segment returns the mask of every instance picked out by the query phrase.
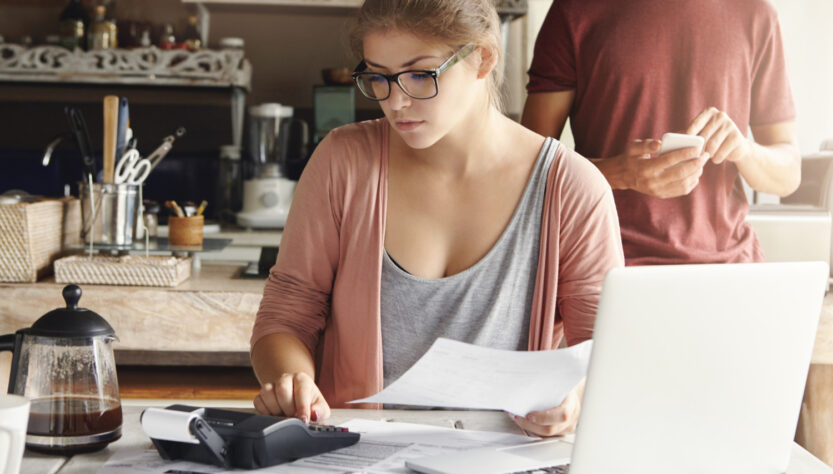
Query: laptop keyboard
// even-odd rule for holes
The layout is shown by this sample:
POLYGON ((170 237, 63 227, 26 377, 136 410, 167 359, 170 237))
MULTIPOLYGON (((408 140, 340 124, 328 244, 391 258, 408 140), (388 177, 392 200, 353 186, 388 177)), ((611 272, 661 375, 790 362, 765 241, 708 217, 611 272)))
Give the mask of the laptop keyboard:
POLYGON ((569 463, 564 465, 552 466, 525 471, 521 471, 511 474, 567 474, 569 471, 569 463))

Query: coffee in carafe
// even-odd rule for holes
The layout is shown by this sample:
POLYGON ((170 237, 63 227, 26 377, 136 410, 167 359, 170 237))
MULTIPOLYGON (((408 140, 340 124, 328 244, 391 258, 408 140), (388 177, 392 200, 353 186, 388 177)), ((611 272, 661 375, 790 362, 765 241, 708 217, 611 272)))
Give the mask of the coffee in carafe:
POLYGON ((122 410, 118 400, 109 400, 90 397, 69 397, 67 398, 43 398, 32 402, 27 433, 27 438, 30 449, 59 454, 71 454, 98 450, 104 447, 110 442, 118 438, 122 422, 122 410), (61 443, 54 442, 63 439, 61 443))

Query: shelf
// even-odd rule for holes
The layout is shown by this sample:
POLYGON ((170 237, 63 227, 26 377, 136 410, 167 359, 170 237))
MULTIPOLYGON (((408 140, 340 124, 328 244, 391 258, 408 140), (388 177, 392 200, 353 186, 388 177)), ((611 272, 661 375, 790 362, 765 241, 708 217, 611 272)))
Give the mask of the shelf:
POLYGON ((193 52, 182 50, 162 50, 155 47, 131 49, 116 49, 85 51, 78 50, 72 51, 56 46, 44 46, 26 47, 16 44, 0 43, 0 82, 37 82, 150 86, 169 86, 215 88, 239 88, 250 90, 252 69, 242 50, 231 49, 215 50, 206 49, 193 52))
POLYGON ((287 6, 320 7, 351 8, 359 8, 362 4, 364 0, 181 0, 185 3, 219 4, 230 5, 264 5, 287 6))
MULTIPOLYGON (((250 6, 254 5, 267 6, 284 6, 318 8, 324 7, 335 8, 358 8, 363 4, 363 0, 181 0, 185 3, 191 3, 209 5, 231 5, 250 6)), ((513 18, 525 15, 528 9, 528 0, 496 0, 496 7, 499 14, 503 16, 509 16, 513 18)))
MULTIPOLYGON (((126 246, 103 244, 93 244, 93 250, 106 252, 149 251, 158 252, 162 251, 181 252, 212 252, 221 251, 227 247, 232 241, 232 239, 222 238, 203 238, 203 245, 170 245, 168 238, 164 237, 149 238, 149 245, 146 247, 143 239, 138 239, 130 246, 126 246)), ((73 250, 89 250, 89 244, 82 246, 81 244, 70 247, 73 250)))

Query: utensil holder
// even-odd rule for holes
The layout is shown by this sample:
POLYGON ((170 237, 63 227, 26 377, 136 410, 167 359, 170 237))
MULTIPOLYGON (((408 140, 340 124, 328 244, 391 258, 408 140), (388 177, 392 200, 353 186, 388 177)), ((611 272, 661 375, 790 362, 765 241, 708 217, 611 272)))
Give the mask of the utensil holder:
POLYGON ((199 216, 181 217, 169 217, 168 223, 169 229, 169 245, 192 246, 202 245, 203 241, 203 236, 204 216, 198 215, 199 216))
POLYGON ((111 245, 128 247, 132 246, 137 224, 141 184, 115 184, 93 183, 91 193, 89 183, 81 182, 79 186, 83 221, 82 233, 85 243, 111 245))

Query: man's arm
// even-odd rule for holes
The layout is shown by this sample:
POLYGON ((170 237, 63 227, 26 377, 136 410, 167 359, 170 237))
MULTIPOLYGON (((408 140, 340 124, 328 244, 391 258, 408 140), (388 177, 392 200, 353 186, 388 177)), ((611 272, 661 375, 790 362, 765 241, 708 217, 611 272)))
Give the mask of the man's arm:
POLYGON ((752 188, 760 192, 774 194, 784 197, 795 191, 801 183, 801 157, 796 138, 794 122, 784 122, 776 124, 752 127, 752 133, 755 141, 752 145, 751 159, 743 160, 737 164, 740 173, 752 188))
POLYGON ((575 90, 567 91, 530 93, 527 98, 522 115, 521 124, 530 129, 546 137, 559 138, 562 132, 574 100, 575 90))
POLYGON ((706 140, 705 150, 710 153, 715 163, 730 161, 735 163, 740 173, 750 186, 757 191, 782 196, 787 196, 797 189, 801 178, 801 159, 795 132, 795 123, 791 121, 752 127, 754 141, 746 137, 726 113, 712 107, 700 113, 690 124, 687 133, 703 136, 706 140))

